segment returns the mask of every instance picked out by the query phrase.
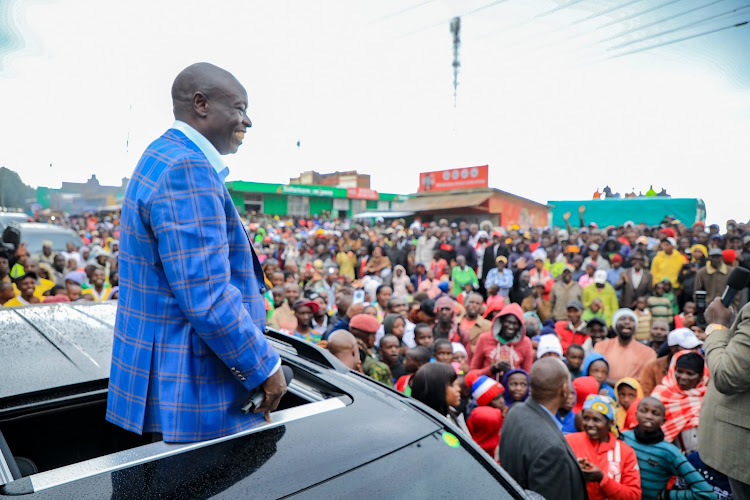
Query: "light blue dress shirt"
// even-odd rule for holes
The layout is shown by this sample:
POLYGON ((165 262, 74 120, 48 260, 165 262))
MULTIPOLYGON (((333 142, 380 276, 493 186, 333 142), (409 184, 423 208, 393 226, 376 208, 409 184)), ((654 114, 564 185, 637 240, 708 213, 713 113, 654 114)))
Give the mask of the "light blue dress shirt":
POLYGON ((181 132, 198 147, 215 170, 223 183, 229 173, 229 169, 224 162, 220 154, 213 144, 195 129, 188 124, 180 120, 176 120, 171 128, 181 132))

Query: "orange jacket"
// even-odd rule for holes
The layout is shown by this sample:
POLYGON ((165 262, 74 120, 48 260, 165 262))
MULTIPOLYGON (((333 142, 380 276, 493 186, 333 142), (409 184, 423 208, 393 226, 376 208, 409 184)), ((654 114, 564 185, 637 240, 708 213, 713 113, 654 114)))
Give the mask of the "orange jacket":
POLYGON ((641 487, 640 472, 636 455, 631 447, 611 434, 608 442, 599 443, 591 440, 585 432, 579 432, 566 435, 567 440, 577 458, 585 458, 600 468, 605 475, 600 483, 587 482, 587 488, 589 500, 637 500, 641 498, 641 487))

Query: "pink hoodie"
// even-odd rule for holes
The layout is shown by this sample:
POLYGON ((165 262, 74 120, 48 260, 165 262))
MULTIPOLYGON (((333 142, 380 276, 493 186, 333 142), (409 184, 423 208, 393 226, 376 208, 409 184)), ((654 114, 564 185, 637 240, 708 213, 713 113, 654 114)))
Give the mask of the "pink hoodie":
MULTIPOLYGON (((498 360, 503 359, 507 361, 511 369, 520 368, 529 373, 533 360, 533 351, 530 339, 526 336, 522 309, 517 303, 511 303, 503 308, 493 321, 491 330, 480 335, 476 344, 471 361, 471 370, 481 375, 493 376, 489 367, 498 360), (513 339, 504 344, 499 343, 496 335, 501 331, 501 318, 512 313, 521 323, 521 328, 513 339)), ((495 375, 496 380, 501 378, 502 374, 495 375)))

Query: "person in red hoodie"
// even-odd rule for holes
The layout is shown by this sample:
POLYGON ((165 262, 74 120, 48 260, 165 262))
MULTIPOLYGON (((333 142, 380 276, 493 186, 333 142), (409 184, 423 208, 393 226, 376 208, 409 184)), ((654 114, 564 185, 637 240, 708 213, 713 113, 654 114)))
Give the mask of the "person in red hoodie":
POLYGON ((480 375, 486 375, 499 381, 505 372, 511 369, 520 368, 528 373, 534 360, 531 341, 525 334, 525 329, 522 309, 517 303, 512 303, 505 306, 493 320, 491 330, 479 336, 471 362, 470 369, 480 375))
POLYGON ((584 404, 582 412, 584 432, 571 433, 565 436, 582 469, 586 481, 589 500, 637 500, 641 498, 641 486, 640 471, 635 451, 612 433, 611 429, 615 421, 615 405, 609 396, 589 395, 584 404))

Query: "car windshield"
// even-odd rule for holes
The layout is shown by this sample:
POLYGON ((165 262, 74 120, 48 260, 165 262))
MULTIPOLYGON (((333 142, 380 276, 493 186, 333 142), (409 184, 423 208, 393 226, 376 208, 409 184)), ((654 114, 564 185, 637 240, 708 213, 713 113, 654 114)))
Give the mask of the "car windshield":
POLYGON ((64 251, 66 248, 66 242, 73 242, 77 249, 82 245, 80 238, 74 233, 70 231, 61 232, 59 231, 25 230, 22 226, 22 233, 21 238, 22 242, 26 243, 26 247, 30 251, 32 255, 41 251, 42 247, 42 241, 49 240, 52 242, 52 249, 55 251, 64 251))

